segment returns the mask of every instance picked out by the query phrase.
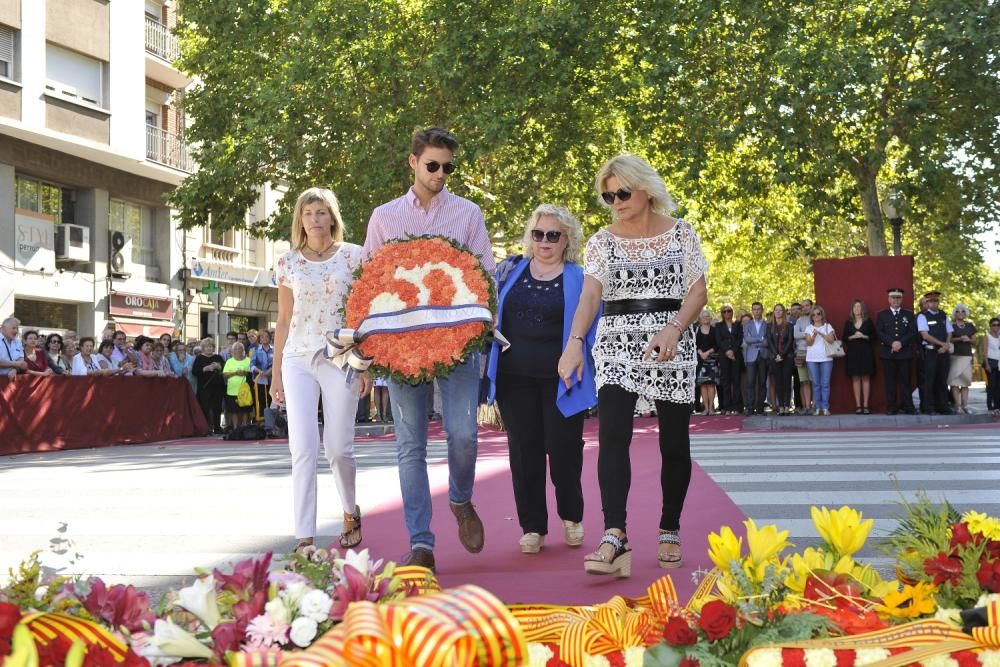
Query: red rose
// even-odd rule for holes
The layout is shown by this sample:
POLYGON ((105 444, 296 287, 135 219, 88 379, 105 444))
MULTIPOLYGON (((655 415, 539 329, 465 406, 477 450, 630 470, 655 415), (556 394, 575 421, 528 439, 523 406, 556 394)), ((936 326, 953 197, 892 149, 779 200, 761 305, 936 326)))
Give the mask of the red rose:
POLYGON ((697 659, 686 657, 678 664, 678 667, 700 667, 700 663, 697 659))
POLYGON ((981 586, 986 589, 994 593, 1000 593, 1000 560, 990 561, 983 560, 981 564, 976 576, 981 586))
POLYGON ((0 638, 11 638, 14 629, 21 619, 21 612, 18 606, 10 603, 0 602, 0 638))
POLYGON ((856 660, 856 654, 854 650, 835 650, 834 652, 836 660, 836 667, 854 667, 856 660))
POLYGON ((621 651, 608 654, 606 654, 605 657, 608 661, 610 667, 625 667, 625 660, 624 655, 621 651))
POLYGON ((703 606, 699 622, 699 626, 709 640, 713 641, 726 637, 735 626, 736 618, 736 609, 730 605, 719 600, 714 600, 703 606))
POLYGON ((981 667, 977 654, 967 650, 950 654, 952 655, 950 656, 958 662, 959 667, 981 667))
POLYGON ((789 649, 782 649, 782 663, 783 667, 805 667, 804 653, 804 649, 789 648, 789 649))
POLYGON ((956 585, 962 576, 962 565, 960 559, 950 557, 941 551, 935 558, 929 558, 924 561, 924 569, 925 573, 934 577, 933 582, 936 586, 946 582, 956 585))
POLYGON ((692 629, 686 620, 680 617, 672 617, 665 627, 663 634, 664 639, 670 644, 674 646, 687 646, 695 644, 698 639, 696 631, 692 629))

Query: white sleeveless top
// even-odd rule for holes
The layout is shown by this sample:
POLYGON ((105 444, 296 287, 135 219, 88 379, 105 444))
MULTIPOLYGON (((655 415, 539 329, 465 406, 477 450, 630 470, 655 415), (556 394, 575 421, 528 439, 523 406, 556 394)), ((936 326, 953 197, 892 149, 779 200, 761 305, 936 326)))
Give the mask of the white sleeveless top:
POLYGON ((988 333, 986 334, 987 342, 987 358, 1000 361, 1000 336, 995 337, 988 333))

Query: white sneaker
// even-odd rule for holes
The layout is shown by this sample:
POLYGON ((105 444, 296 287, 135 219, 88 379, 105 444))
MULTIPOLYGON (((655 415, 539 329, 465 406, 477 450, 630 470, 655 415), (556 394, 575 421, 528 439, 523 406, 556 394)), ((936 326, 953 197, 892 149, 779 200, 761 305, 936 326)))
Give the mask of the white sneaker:
POLYGON ((566 544, 570 546, 580 546, 584 540, 584 529, 581 523, 565 520, 563 521, 565 540, 566 544))
POLYGON ((534 532, 528 532, 523 535, 519 542, 522 553, 529 554, 538 553, 543 545, 544 540, 544 536, 534 532))

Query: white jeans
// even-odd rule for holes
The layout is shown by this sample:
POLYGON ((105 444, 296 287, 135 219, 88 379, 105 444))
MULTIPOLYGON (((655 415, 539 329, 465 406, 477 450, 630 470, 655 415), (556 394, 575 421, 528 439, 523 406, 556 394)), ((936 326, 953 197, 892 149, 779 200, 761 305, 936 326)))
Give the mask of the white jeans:
POLYGON ((282 367, 282 377, 287 409, 289 444, 292 460, 292 475, 294 504, 295 535, 298 539, 315 536, 317 525, 317 465, 320 441, 317 419, 319 399, 322 395, 324 420, 323 440, 326 457, 334 475, 344 513, 353 513, 356 505, 356 465, 353 448, 354 424, 358 398, 358 380, 347 385, 345 373, 323 359, 311 366, 312 355, 284 357, 282 367))

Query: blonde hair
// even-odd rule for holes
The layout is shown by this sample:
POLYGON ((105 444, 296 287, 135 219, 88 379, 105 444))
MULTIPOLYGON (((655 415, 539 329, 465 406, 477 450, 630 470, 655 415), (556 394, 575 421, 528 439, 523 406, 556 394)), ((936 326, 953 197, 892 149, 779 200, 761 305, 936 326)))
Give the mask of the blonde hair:
POLYGON ((525 224, 525 229, 522 241, 524 257, 529 259, 533 257, 533 245, 530 232, 535 228, 541 216, 550 216, 556 219, 559 223, 567 237, 567 243, 563 252, 563 261, 575 263, 578 258, 583 238, 580 222, 564 207, 548 204, 541 204, 533 212, 525 224))
POLYGON ((651 207, 655 212, 667 215, 672 214, 676 209, 676 204, 667 190, 664 181, 657 171, 644 160, 634 154, 622 154, 607 161, 600 169, 595 180, 595 188, 599 204, 607 208, 611 207, 600 197, 606 182, 611 176, 615 176, 623 188, 631 191, 640 190, 645 192, 651 197, 651 207))
POLYGON ((302 221, 302 211, 305 206, 317 202, 321 202, 325 204, 331 213, 334 222, 331 228, 331 234, 335 242, 339 242, 343 240, 344 225, 336 195, 328 189, 314 187, 306 190, 300 194, 294 206, 291 231, 291 245, 296 250, 301 250, 307 243, 307 238, 302 221))
POLYGON ((952 317, 955 318, 960 311, 963 315, 963 317, 968 318, 970 313, 968 306, 962 303, 959 303, 954 306, 952 317))
POLYGON ((206 345, 211 345, 215 348, 215 343, 214 339, 210 337, 207 337, 200 340, 199 345, 204 348, 206 345))
POLYGON ((818 304, 814 304, 810 310, 809 318, 811 323, 812 315, 815 311, 819 311, 819 313, 823 320, 823 323, 826 324, 827 322, 827 317, 824 308, 818 304))

